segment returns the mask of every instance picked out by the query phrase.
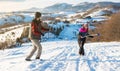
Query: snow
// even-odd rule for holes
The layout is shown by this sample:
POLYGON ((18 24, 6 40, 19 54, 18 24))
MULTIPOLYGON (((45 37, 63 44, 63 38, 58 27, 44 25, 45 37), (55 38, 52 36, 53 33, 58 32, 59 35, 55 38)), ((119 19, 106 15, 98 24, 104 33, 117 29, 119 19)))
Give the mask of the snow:
POLYGON ((24 22, 31 22, 32 21, 33 17, 29 15, 24 15, 24 22))
POLYGON ((76 13, 74 12, 60 12, 57 14, 66 15, 72 15, 76 13))
POLYGON ((44 42, 41 43, 43 48, 42 53, 41 60, 36 60, 34 59, 36 54, 33 56, 32 61, 29 62, 25 61, 25 58, 31 50, 32 48, 32 42, 23 44, 21 47, 18 47, 11 49, 0 50, 0 70, 3 71, 119 71, 120 69, 120 49, 120 42, 102 42, 90 43, 86 43, 84 47, 86 54, 85 52, 85 56, 80 56, 78 53, 79 47, 77 41, 78 40, 58 40, 54 41, 50 41, 44 42))
POLYGON ((73 39, 77 37, 79 26, 77 25, 68 25, 70 26, 66 26, 62 31, 58 37, 58 38, 63 39, 73 39))
POLYGON ((12 23, 17 23, 15 24, 22 22, 31 22, 33 18, 33 17, 32 13, 31 15, 29 14, 30 15, 24 14, 17 13, 19 14, 15 13, 17 14, 0 14, 0 25, 7 23, 14 24, 12 23))
POLYGON ((0 42, 4 42, 9 39, 13 40, 14 41, 18 38, 20 38, 24 28, 26 28, 22 26, 24 25, 17 25, 15 26, 6 28, 2 28, 0 31, 4 31, 4 32, 4 34, 0 34, 0 42), (4 30, 9 30, 7 31, 4 30))
POLYGON ((100 9, 100 10, 94 12, 89 15, 93 17, 96 16, 100 16, 106 13, 102 12, 104 11, 100 9))
MULTIPOLYGON (((89 15, 93 16, 92 19, 77 19, 76 18, 75 23, 66 24, 62 22, 57 23, 48 25, 51 26, 56 30, 60 28, 63 29, 57 37, 52 33, 46 33, 45 36, 42 36, 42 41, 41 43, 43 48, 42 53, 41 60, 35 60, 35 55, 33 56, 32 61, 28 62, 24 60, 33 47, 31 42, 27 43, 23 43, 22 46, 17 46, 14 48, 10 49, 0 50, 0 71, 119 71, 120 69, 120 46, 120 42, 100 42, 90 43, 86 43, 84 47, 86 52, 85 56, 80 56, 78 53, 79 48, 78 43, 76 39, 77 38, 78 30, 81 26, 81 24, 88 22, 95 21, 99 21, 106 20, 106 18, 102 16, 102 10, 101 10, 94 12, 89 15)), ((19 13, 7 15, 0 14, 0 25, 6 23, 12 23, 27 22, 31 22, 33 18, 34 14, 19 13)), ((5 42, 7 39, 16 40, 16 38, 20 37, 22 33, 24 30, 23 29, 29 26, 17 25, 16 26, 5 28, 0 29, 0 32, 5 32, 2 34, 0 34, 0 42, 5 42), (14 35, 12 34, 13 32, 14 34, 14 35)), ((52 16, 67 15, 68 17, 75 16, 79 14, 83 15, 83 12, 79 13, 69 12, 62 12, 58 13, 55 13, 50 16, 52 16)), ((96 27, 92 26, 88 26, 91 28, 89 29, 93 29, 96 27)), ((27 40, 25 37, 23 40, 27 40)))
POLYGON ((5 21, 2 17, 2 19, 0 19, 0 25, 2 25, 6 22, 5 21))
POLYGON ((79 12, 81 13, 76 13, 70 14, 66 17, 70 18, 68 17, 73 17, 78 15, 82 15, 86 12, 79 12))
POLYGON ((61 22, 57 22, 59 23, 52 24, 48 24, 50 27, 55 28, 56 31, 58 28, 63 28, 61 27, 65 26, 65 23, 61 22))
MULTIPOLYGON (((79 56, 78 52, 79 48, 76 40, 75 39, 78 32, 78 30, 80 27, 80 25, 78 24, 71 24, 67 26, 62 22, 60 22, 54 25, 49 25, 57 29, 64 26, 64 28, 58 37, 59 38, 63 39, 62 40, 58 39, 56 39, 55 35, 51 34, 53 33, 49 33, 45 34, 45 37, 41 37, 46 39, 44 40, 50 40, 45 42, 45 41, 41 43, 43 47, 43 49, 41 59, 43 59, 42 61, 38 60, 35 60, 35 55, 32 57, 33 61, 29 62, 25 61, 25 58, 31 50, 32 48, 32 43, 25 43, 20 47, 18 47, 11 49, 0 50, 0 70, 3 71, 97 71, 108 71, 112 70, 115 71, 119 71, 120 59, 120 53, 119 55, 120 47, 120 42, 115 42, 105 43, 107 42, 99 43, 87 43, 85 44, 85 48, 86 56, 79 56), (72 40, 69 40, 67 39, 71 39, 72 40), (52 39, 47 39, 50 38, 52 39)), ((20 26, 20 28, 6 32, 5 33, 0 35, 1 41, 6 40, 3 38, 6 38, 5 36, 9 35, 10 37, 7 38, 14 38, 15 39, 20 36, 24 28, 22 25, 18 25, 16 26, 15 26, 7 28, 3 28, 2 30, 6 29, 10 30, 8 29, 14 28, 20 26), (12 31, 13 32, 16 34, 14 36, 10 36, 12 31)))

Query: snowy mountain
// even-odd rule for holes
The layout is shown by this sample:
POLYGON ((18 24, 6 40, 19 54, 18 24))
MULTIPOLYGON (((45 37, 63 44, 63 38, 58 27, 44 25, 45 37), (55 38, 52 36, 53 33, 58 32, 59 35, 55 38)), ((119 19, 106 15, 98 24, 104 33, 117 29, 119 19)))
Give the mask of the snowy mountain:
POLYGON ((120 7, 120 3, 108 2, 103 2, 93 3, 83 2, 85 3, 80 3, 75 5, 64 3, 60 3, 47 7, 43 9, 43 13, 45 11, 52 12, 56 12, 67 11, 78 12, 82 12, 92 8, 96 6, 103 7, 111 6, 115 6, 120 7))
POLYGON ((47 7, 42 10, 45 12, 58 12, 65 11, 73 6, 71 5, 73 4, 61 3, 57 3, 57 4, 47 7))
POLYGON ((95 4, 102 7, 113 5, 111 6, 116 6, 120 7, 120 3, 110 2, 99 2, 95 4))
POLYGON ((81 3, 75 4, 61 3, 58 3, 47 7, 40 9, 42 8, 36 8, 34 7, 23 11, 28 11, 33 12, 38 11, 43 12, 47 13, 46 12, 50 13, 57 12, 65 11, 66 13, 66 11, 69 12, 83 12, 88 10, 92 8, 97 6, 101 7, 105 7, 112 6, 120 7, 120 3, 110 2, 100 2, 94 3, 85 2, 81 3))
POLYGON ((115 13, 120 12, 120 6, 117 4, 112 3, 111 5, 109 2, 105 4, 108 4, 106 5, 105 5, 102 3, 99 4, 90 9, 89 9, 82 15, 85 16, 93 16, 91 17, 96 16, 109 16, 115 13))
POLYGON ((85 56, 80 56, 78 53, 79 47, 77 41, 78 40, 63 40, 61 41, 57 40, 55 41, 51 41, 43 42, 41 43, 43 48, 42 51, 41 60, 36 60, 34 59, 36 54, 36 52, 34 56, 33 55, 32 61, 29 62, 25 61, 25 59, 26 57, 33 47, 32 48, 32 43, 26 43, 19 47, 12 49, 0 50, 0 70, 3 71, 119 71, 120 69, 120 42, 106 42, 90 43, 86 43, 84 48, 85 50, 85 56))
POLYGON ((47 13, 46 14, 45 18, 57 18, 55 17, 65 18, 69 16, 69 15, 73 15, 73 17, 74 17, 73 13, 74 14, 77 12, 82 13, 82 15, 80 14, 78 14, 78 18, 80 17, 79 15, 81 15, 83 17, 90 16, 94 17, 95 16, 102 16, 111 15, 112 14, 120 11, 120 3, 109 2, 105 2, 91 3, 85 2, 83 3, 79 3, 75 5, 64 3, 58 3, 54 5, 44 8, 43 9, 34 7, 26 10, 14 12, 9 14, 4 13, 0 13, 0 24, 10 23, 14 23, 27 22, 31 22, 32 18, 33 20, 34 12, 39 11, 43 13, 43 14, 47 13))

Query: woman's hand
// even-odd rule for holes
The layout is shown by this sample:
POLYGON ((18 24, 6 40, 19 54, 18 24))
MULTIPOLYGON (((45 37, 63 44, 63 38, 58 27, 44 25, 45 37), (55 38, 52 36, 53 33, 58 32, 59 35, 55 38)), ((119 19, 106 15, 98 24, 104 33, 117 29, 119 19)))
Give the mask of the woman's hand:
POLYGON ((85 38, 82 36, 80 36, 80 38, 85 38))

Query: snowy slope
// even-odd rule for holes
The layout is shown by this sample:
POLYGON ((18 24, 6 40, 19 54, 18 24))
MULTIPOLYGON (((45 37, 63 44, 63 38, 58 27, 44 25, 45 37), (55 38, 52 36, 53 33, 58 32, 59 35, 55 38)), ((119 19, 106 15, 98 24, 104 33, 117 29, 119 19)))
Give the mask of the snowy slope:
POLYGON ((120 69, 120 42, 111 42, 87 43, 85 45, 85 49, 86 55, 84 56, 79 56, 78 51, 79 48, 76 40, 70 40, 72 41, 66 40, 62 40, 64 41, 54 41, 42 42, 43 50, 41 58, 42 59, 44 60, 34 60, 35 56, 32 57, 33 61, 29 62, 28 62, 24 60, 26 56, 30 51, 32 48, 32 44, 30 43, 26 43, 22 45, 23 46, 17 48, 9 49, 3 50, 5 51, 0 50, 0 71, 119 71, 120 69))
POLYGON ((75 39, 76 38, 78 33, 80 33, 78 31, 80 27, 81 26, 77 25, 72 24, 68 26, 65 26, 65 27, 61 32, 58 37, 58 38, 63 39, 75 39))
POLYGON ((26 26, 22 25, 18 25, 14 26, 6 28, 2 28, 0 31, 0 32, 3 31, 5 32, 2 34, 0 34, 0 42, 3 42, 7 40, 7 39, 16 40, 18 38, 20 38, 23 31, 26 26), (5 31, 6 30, 8 31, 5 31))

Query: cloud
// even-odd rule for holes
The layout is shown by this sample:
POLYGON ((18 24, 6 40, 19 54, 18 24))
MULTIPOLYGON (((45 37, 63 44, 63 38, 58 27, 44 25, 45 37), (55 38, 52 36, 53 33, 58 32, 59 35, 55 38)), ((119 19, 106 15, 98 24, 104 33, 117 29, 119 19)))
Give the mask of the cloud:
POLYGON ((22 2, 27 0, 0 0, 0 1, 7 2, 22 2))

